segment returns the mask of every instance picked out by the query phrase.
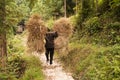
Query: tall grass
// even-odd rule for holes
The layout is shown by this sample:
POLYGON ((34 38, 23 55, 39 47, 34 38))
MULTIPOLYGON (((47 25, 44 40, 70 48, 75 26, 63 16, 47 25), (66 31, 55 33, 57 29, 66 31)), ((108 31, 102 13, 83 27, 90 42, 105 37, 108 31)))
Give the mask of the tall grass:
POLYGON ((6 67, 4 69, 1 67, 1 63, 0 66, 0 80, 43 80, 45 79, 44 75, 42 71, 42 68, 40 60, 29 53, 26 53, 26 46, 24 46, 25 42, 23 42, 24 38, 26 38, 26 34, 27 34, 25 31, 24 33, 20 35, 12 36, 7 40, 9 40, 8 43, 8 47, 7 45, 8 50, 8 54, 7 58, 6 67))
POLYGON ((22 78, 19 79, 21 80, 44 80, 45 78, 45 77, 42 71, 42 67, 40 61, 40 60, 35 57, 30 55, 29 57, 25 58, 27 63, 27 66, 24 74, 22 78))
POLYGON ((120 56, 120 49, 119 45, 110 46, 106 47, 100 45, 86 44, 81 43, 77 42, 76 43, 75 41, 70 44, 71 47, 70 48, 69 54, 66 56, 61 57, 61 61, 63 62, 65 68, 71 70, 72 74, 73 72, 73 78, 74 76, 75 80, 119 80, 120 78, 120 62, 119 64, 120 56))

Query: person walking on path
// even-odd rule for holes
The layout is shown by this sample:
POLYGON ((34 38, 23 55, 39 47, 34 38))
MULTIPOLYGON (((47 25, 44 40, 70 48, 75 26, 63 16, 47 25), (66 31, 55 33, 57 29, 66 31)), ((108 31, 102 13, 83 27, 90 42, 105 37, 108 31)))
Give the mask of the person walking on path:
POLYGON ((49 55, 50 57, 50 66, 52 64, 54 53, 54 40, 57 36, 58 38, 58 36, 57 32, 55 32, 48 30, 48 33, 47 31, 45 39, 46 41, 45 48, 46 50, 45 55, 48 63, 49 61, 49 55))

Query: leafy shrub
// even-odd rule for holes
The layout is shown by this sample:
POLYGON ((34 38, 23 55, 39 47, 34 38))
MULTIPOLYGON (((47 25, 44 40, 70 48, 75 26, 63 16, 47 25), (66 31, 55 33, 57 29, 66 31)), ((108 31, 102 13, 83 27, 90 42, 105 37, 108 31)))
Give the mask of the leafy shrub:
POLYGON ((48 28, 52 29, 54 22, 53 18, 52 18, 48 20, 46 25, 47 25, 48 28))
POLYGON ((78 34, 81 35, 81 34, 84 35, 80 38, 80 42, 81 41, 85 43, 89 43, 98 44, 109 46, 110 45, 120 44, 120 35, 119 37, 120 33, 120 23, 118 22, 113 22, 109 23, 101 24, 100 20, 96 17, 92 18, 88 20, 84 23, 85 27, 83 30, 83 33, 78 34))
POLYGON ((8 44, 7 49, 8 47, 8 53, 11 54, 19 54, 17 55, 23 54, 25 50, 25 46, 23 44, 19 44, 22 43, 21 36, 19 35, 14 37, 12 35, 12 37, 8 39, 8 44))
POLYGON ((40 68, 38 67, 33 67, 35 68, 31 68, 27 70, 26 70, 25 74, 22 79, 23 80, 44 80, 43 75, 43 73, 42 73, 40 68))
POLYGON ((120 21, 120 17, 118 16, 120 16, 119 11, 120 13, 120 0, 112 0, 110 4, 111 9, 115 17, 116 15, 117 19, 119 19, 120 21))
POLYGON ((38 58, 32 56, 31 54, 28 59, 27 57, 25 61, 27 62, 27 65, 26 70, 23 76, 20 80, 44 80, 44 76, 42 71, 41 68, 42 70, 41 64, 39 60, 40 59, 36 59, 38 58))
POLYGON ((4 72, 1 73, 0 71, 0 80, 16 80, 15 76, 11 75, 13 74, 8 74, 4 72))
POLYGON ((71 69, 69 71, 71 70, 73 74, 73 76, 75 79, 76 80, 119 80, 120 78, 120 62, 119 64, 120 56, 120 49, 119 45, 115 45, 111 47, 103 47, 99 45, 82 44, 77 42, 76 44, 75 41, 69 45, 71 46, 69 50, 70 50, 68 55, 67 56, 61 57, 61 61, 64 63, 64 67, 67 69, 71 69))
POLYGON ((109 0, 100 0, 98 7, 98 12, 101 14, 103 14, 110 9, 110 4, 109 6, 110 2, 109 0))
POLYGON ((24 72, 26 67, 25 62, 23 58, 17 55, 11 55, 13 56, 9 56, 6 63, 6 67, 4 68, 1 67, 0 70, 0 80, 9 80, 7 79, 12 80, 16 80, 16 79, 21 77, 22 76, 24 72))
POLYGON ((118 31, 120 30, 120 23, 118 22, 113 22, 115 23, 110 23, 107 27, 108 29, 112 29, 118 31))
POLYGON ((119 37, 120 33, 120 23, 119 22, 116 22, 108 24, 106 29, 107 29, 104 34, 105 37, 107 37, 103 39, 107 39, 106 42, 103 42, 108 44, 106 45, 109 45, 120 44, 120 35, 119 37))
POLYGON ((69 17, 71 23, 74 28, 77 24, 77 16, 76 15, 74 16, 69 17))
POLYGON ((86 56, 87 58, 90 54, 91 53, 94 51, 90 48, 90 45, 80 45, 77 43, 73 43, 69 46, 71 46, 69 52, 70 53, 66 56, 64 56, 60 57, 61 60, 64 65, 65 69, 71 71, 73 73, 73 77, 75 78, 79 76, 79 75, 76 74, 80 72, 76 71, 78 70, 78 67, 81 60, 82 62, 85 58, 86 60, 86 56), (89 46, 87 48, 84 46, 89 46))
POLYGON ((85 75, 86 78, 87 76, 87 79, 92 80, 92 79, 99 80, 119 80, 120 78, 119 74, 120 76, 120 65, 119 61, 120 57, 120 47, 116 47, 114 48, 113 48, 109 50, 102 51, 96 54, 96 56, 95 56, 93 61, 91 65, 86 69, 88 69, 85 75))
POLYGON ((119 46, 116 46, 112 47, 108 49, 97 52, 93 54, 93 53, 91 54, 83 60, 79 62, 81 63, 79 64, 78 69, 76 73, 77 77, 77 79, 82 80, 119 80, 120 78, 120 65, 119 61, 120 57, 120 48, 119 46))
POLYGON ((92 35, 101 31, 102 29, 100 21, 98 17, 93 17, 95 18, 91 18, 84 23, 86 24, 84 24, 87 31, 89 35, 92 35))
POLYGON ((26 63, 24 59, 19 55, 13 55, 9 57, 8 58, 8 70, 9 72, 13 72, 16 78, 19 78, 23 75, 26 68, 26 63))

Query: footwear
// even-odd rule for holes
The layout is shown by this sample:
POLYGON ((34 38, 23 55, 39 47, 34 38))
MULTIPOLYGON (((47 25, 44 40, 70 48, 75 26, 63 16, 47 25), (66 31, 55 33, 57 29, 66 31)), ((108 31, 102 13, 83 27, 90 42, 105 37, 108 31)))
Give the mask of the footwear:
POLYGON ((49 60, 50 59, 45 60, 48 62, 49 60))
POLYGON ((50 60, 50 65, 52 65, 52 62, 50 60))

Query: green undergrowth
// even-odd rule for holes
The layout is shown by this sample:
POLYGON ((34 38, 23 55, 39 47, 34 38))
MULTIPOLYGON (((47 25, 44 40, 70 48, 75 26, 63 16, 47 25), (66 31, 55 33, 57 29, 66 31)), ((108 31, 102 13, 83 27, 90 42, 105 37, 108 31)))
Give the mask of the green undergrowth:
POLYGON ((35 57, 30 55, 31 56, 27 56, 26 61, 26 69, 24 74, 20 80, 44 80, 45 77, 42 71, 42 67, 40 61, 40 60, 35 57))
POLYGON ((119 45, 109 46, 104 46, 92 44, 87 44, 79 43, 79 41, 77 42, 73 41, 75 42, 70 43, 70 47, 69 54, 66 56, 61 57, 61 60, 64 65, 65 69, 66 69, 70 70, 73 74, 73 76, 75 79, 76 80, 120 80, 120 62, 119 64, 120 58, 120 49, 119 45))
POLYGON ((27 56, 24 54, 24 57, 20 55, 15 55, 17 54, 9 56, 7 60, 6 67, 4 68, 0 67, 0 80, 44 80, 44 78, 45 78, 43 73, 42 71, 42 67, 39 59, 31 55, 27 56))
POLYGON ((25 61, 20 55, 9 55, 7 59, 5 65, 6 63, 5 67, 2 67, 0 64, 0 80, 16 80, 22 76, 26 68, 25 61))
MULTIPOLYGON (((8 40, 8 44, 7 49, 8 47, 8 53, 6 61, 5 65, 6 64, 5 68, 4 66, 3 68, 1 64, 0 65, 0 80, 44 80, 45 76, 44 78, 44 75, 42 71, 42 68, 40 60, 29 53, 26 53, 26 47, 24 46, 25 42, 23 42, 25 37, 26 37, 26 33, 25 32, 19 35, 13 36, 11 36, 8 40)), ((0 60, 1 61, 2 61, 1 57, 0 60)))

